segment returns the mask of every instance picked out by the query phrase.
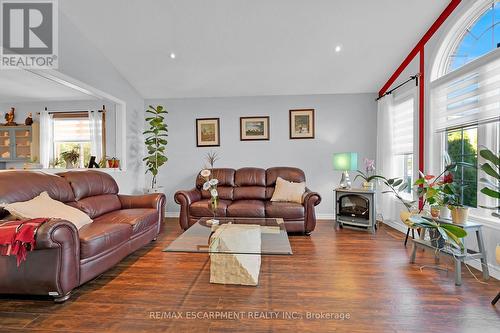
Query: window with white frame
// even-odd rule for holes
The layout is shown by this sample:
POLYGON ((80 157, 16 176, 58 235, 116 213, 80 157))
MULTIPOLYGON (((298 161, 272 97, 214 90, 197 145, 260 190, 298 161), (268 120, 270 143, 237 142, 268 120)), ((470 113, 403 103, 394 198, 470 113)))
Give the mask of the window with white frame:
POLYGON ((413 182, 414 156, 413 150, 414 132, 415 99, 413 95, 395 99, 391 110, 392 114, 392 155, 393 174, 398 177, 402 178, 408 185, 406 191, 406 196, 411 197, 411 191, 413 182))
POLYGON ((53 159, 61 161, 61 153, 69 151, 75 151, 79 154, 78 163, 74 166, 82 168, 89 164, 91 152, 91 144, 90 125, 88 116, 83 114, 81 115, 73 115, 69 116, 65 115, 54 116, 53 123, 54 140, 53 159))
MULTIPOLYGON (((446 55, 447 59, 436 59, 439 63, 447 62, 449 66, 446 72, 431 83, 431 130, 434 134, 434 151, 433 157, 438 159, 448 153, 454 162, 464 162, 453 173, 455 181, 461 185, 459 192, 461 203, 472 208, 470 215, 489 218, 491 213, 479 206, 498 206, 499 202, 478 192, 484 186, 480 180, 485 175, 478 167, 482 162, 478 152, 485 147, 498 154, 500 145, 499 127, 500 121, 500 51, 498 47, 500 32, 500 6, 497 1, 489 1, 475 21, 471 22, 466 28, 450 53, 446 55)), ((440 161, 441 169, 444 165, 444 161, 440 161)))

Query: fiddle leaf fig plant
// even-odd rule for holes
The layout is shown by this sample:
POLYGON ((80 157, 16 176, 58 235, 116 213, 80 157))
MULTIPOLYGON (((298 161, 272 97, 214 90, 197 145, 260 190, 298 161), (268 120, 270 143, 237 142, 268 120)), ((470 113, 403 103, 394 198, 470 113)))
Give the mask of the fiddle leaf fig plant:
MULTIPOLYGON (((495 199, 500 200, 500 156, 495 154, 490 149, 485 148, 485 149, 480 150, 480 156, 484 158, 487 162, 483 163, 480 167, 485 174, 491 178, 480 178, 480 182, 486 186, 481 189, 481 193, 485 195, 495 199)), ((493 210, 495 211, 491 214, 500 219, 500 207, 497 203, 497 206, 490 207, 480 206, 483 208, 493 210)))
POLYGON ((165 116, 168 112, 163 106, 159 105, 155 107, 149 104, 149 108, 145 111, 148 115, 145 120, 149 123, 149 129, 143 132, 145 136, 145 143, 147 151, 147 156, 142 160, 146 162, 146 173, 150 172, 152 176, 151 187, 152 189, 156 188, 157 182, 157 177, 159 170, 168 160, 166 153, 168 130, 167 124, 165 122, 165 116))

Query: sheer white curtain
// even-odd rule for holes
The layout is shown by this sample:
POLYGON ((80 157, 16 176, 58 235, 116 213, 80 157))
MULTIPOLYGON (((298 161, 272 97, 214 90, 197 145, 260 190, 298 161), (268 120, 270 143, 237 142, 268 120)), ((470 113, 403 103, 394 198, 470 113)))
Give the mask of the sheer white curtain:
POLYGON ((102 112, 94 111, 89 111, 89 125, 90 129, 91 151, 91 155, 96 157, 96 161, 99 162, 103 158, 102 154, 103 150, 102 123, 102 112))
POLYGON ((43 110, 45 111, 40 112, 40 162, 44 168, 49 168, 53 157, 54 142, 53 139, 53 116, 47 110, 43 110))
MULTIPOLYGON (((377 147, 376 162, 377 174, 382 175, 389 178, 393 176, 393 114, 394 102, 392 94, 389 94, 378 101, 377 122, 377 147)), ((396 203, 392 195, 388 194, 384 194, 381 192, 387 190, 381 183, 377 187, 377 213, 383 216, 384 221, 391 220, 395 222, 399 215, 399 211, 396 203)))

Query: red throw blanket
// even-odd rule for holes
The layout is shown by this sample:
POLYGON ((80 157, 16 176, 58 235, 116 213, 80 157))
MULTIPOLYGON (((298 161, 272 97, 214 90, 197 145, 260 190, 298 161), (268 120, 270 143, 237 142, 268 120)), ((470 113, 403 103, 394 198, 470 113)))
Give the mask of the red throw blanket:
POLYGON ((17 258, 17 266, 19 267, 20 263, 26 260, 27 252, 34 250, 36 233, 39 227, 50 219, 42 218, 21 221, 11 221, 0 224, 0 255, 9 256, 14 254, 17 258))

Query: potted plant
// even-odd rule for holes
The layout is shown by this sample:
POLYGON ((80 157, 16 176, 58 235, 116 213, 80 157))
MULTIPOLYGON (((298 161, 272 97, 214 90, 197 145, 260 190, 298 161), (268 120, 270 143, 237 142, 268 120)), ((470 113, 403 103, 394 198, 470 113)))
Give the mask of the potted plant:
POLYGON ((462 228, 448 224, 440 223, 422 214, 422 210, 416 210, 414 206, 415 201, 410 201, 403 198, 400 193, 409 187, 408 183, 403 183, 403 179, 399 178, 386 179, 382 176, 378 177, 383 180, 384 185, 390 189, 381 193, 391 193, 405 206, 406 211, 401 212, 400 217, 403 222, 407 225, 409 229, 419 229, 421 228, 428 229, 433 245, 438 248, 442 247, 446 244, 459 249, 463 249, 463 244, 460 239, 466 236, 467 234, 462 228))
POLYGON ((369 190, 373 190, 374 188, 374 184, 372 181, 376 179, 384 179, 381 176, 374 174, 375 169, 374 160, 371 160, 365 157, 364 162, 365 170, 364 172, 359 170, 357 170, 358 174, 355 178, 354 180, 355 180, 359 177, 363 179, 364 180, 363 184, 363 188, 369 190))
POLYGON ((447 193, 453 193, 451 187, 453 183, 453 176, 451 171, 456 169, 456 164, 450 162, 452 161, 448 159, 444 169, 438 176, 430 175, 425 175, 423 172, 419 171, 421 177, 415 181, 414 185, 419 187, 417 189, 417 194, 419 198, 423 198, 424 200, 421 211, 427 204, 429 205, 431 216, 435 218, 439 218, 441 213, 441 208, 446 206, 449 198, 447 193))
POLYGON ((119 159, 115 157, 110 157, 112 158, 107 158, 108 167, 111 168, 119 168, 120 166, 120 161, 119 159))
POLYGON ((146 162, 146 173, 150 172, 152 176, 151 187, 146 191, 149 193, 157 193, 163 191, 162 187, 157 186, 157 176, 160 168, 168 161, 168 157, 166 155, 166 150, 168 131, 164 116, 167 112, 162 105, 155 106, 150 105, 146 112, 150 115, 144 119, 148 122, 149 127, 143 134, 146 136, 145 143, 148 155, 142 160, 146 162))
MULTIPOLYGON (((495 154, 490 150, 485 148, 480 151, 480 156, 487 161, 480 166, 480 169, 493 179, 493 181, 484 177, 480 178, 480 183, 487 185, 481 189, 480 192, 489 197, 499 200, 500 198, 500 156, 495 154)), ((500 206, 479 206, 482 208, 493 210, 492 216, 500 218, 500 206)))
POLYGON ((60 154, 61 159, 65 160, 67 170, 68 169, 72 169, 76 167, 80 157, 80 153, 75 146, 73 149, 65 151, 60 154))

